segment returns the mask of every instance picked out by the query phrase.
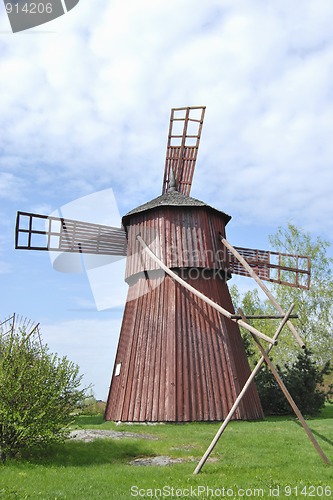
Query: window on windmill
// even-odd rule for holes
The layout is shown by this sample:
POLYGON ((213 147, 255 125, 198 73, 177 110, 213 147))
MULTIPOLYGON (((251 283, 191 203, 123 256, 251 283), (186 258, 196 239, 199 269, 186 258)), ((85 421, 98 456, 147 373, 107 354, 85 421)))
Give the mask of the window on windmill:
POLYGON ((46 219, 45 218, 33 217, 32 218, 32 230, 35 231, 45 231, 45 223, 46 219))
POLYGON ((115 376, 119 376, 120 375, 121 367, 121 363, 119 363, 116 365, 115 372, 115 376))
POLYGON ((32 232, 31 235, 31 240, 30 244, 31 248, 43 249, 47 247, 47 239, 45 234, 36 233, 32 232))
POLYGON ((178 137, 178 136, 176 137, 171 137, 170 140, 170 146, 175 147, 180 147, 182 142, 182 137, 178 137))
POLYGON ((199 108, 195 109, 191 109, 189 115, 190 119, 199 120, 201 120, 202 116, 202 108, 199 108))
POLYGON ((18 242, 17 240, 18 247, 22 247, 25 248, 29 247, 29 234, 26 232, 19 232, 18 235, 18 242))
POLYGON ((28 230, 30 225, 30 216, 20 215, 19 221, 19 225, 20 229, 24 229, 28 230))
POLYGON ((190 147, 194 147, 196 146, 197 138, 195 137, 186 137, 186 141, 185 146, 190 147))
MULTIPOLYGON (((278 267, 274 267, 270 269, 270 278, 274 280, 278 280, 279 278, 279 272, 278 267)), ((270 261, 271 265, 275 266, 279 266, 280 264, 279 256, 274 254, 271 254, 270 257, 270 261)))
POLYGON ((309 268, 309 262, 308 257, 303 257, 299 256, 297 260, 298 268, 302 270, 308 270, 309 268))
POLYGON ((184 121, 182 121, 174 120, 172 126, 172 136, 181 136, 183 135, 184 121))
POLYGON ((53 233, 60 233, 61 231, 61 221, 57 219, 50 219, 50 231, 53 233))
POLYGON ((60 237, 56 235, 51 235, 49 241, 49 249, 59 249, 60 245, 60 237))
POLYGON ((177 119, 185 119, 186 113, 186 109, 176 109, 174 112, 174 118, 177 119))
POLYGON ((200 123, 192 121, 189 121, 188 124, 187 131, 187 135, 190 135, 197 136, 199 132, 199 129, 200 123))
POLYGON ((302 287, 306 289, 309 289, 310 285, 310 279, 308 274, 298 273, 297 274, 298 284, 301 288, 302 287))

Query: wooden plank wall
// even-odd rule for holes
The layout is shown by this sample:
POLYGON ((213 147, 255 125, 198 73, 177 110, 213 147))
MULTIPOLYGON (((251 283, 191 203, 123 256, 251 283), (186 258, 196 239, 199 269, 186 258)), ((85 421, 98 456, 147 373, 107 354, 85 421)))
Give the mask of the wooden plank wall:
POLYGON ((181 211, 178 207, 162 207, 158 209, 137 214, 131 217, 131 223, 128 227, 128 248, 126 272, 126 279, 140 272, 158 269, 158 265, 144 253, 136 237, 139 233, 154 253, 170 268, 185 268, 190 267, 216 269, 223 269, 226 265, 222 261, 225 257, 225 252, 218 238, 219 233, 225 235, 225 222, 223 217, 218 214, 203 207, 181 207, 181 211))
MULTIPOLYGON (((168 276, 157 286, 153 287, 149 293, 142 293, 145 279, 141 277, 130 289, 129 299, 126 306, 115 366, 121 366, 119 375, 114 372, 106 412, 106 419, 118 421, 169 421, 173 422, 194 421, 212 421, 224 419, 250 373, 238 326, 234 323, 218 314, 216 310, 201 301, 168 276)), ((192 280, 188 278, 189 283, 225 307, 233 308, 227 286, 223 281, 216 279, 211 280, 201 279, 192 280)), ((235 419, 254 419, 263 417, 256 389, 253 383, 245 398, 235 414, 235 419)))

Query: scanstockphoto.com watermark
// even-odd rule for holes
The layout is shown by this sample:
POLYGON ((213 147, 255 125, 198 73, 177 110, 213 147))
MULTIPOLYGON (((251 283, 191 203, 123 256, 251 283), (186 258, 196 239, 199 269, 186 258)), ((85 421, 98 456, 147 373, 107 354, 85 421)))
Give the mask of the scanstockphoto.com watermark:
POLYGON ((4 0, 4 4, 8 17, 13 33, 22 31, 36 27, 49 22, 65 14, 74 8, 78 4, 80 0, 38 0, 34 1, 24 0, 4 0))
POLYGON ((132 485, 130 491, 131 497, 136 498, 221 498, 274 498, 285 497, 298 498, 296 497, 304 498, 308 497, 315 498, 331 498, 332 494, 332 488, 328 485, 286 485, 282 486, 278 485, 265 488, 245 487, 223 487, 212 487, 205 485, 192 486, 185 488, 181 488, 169 485, 165 485, 161 488, 141 488, 137 485, 132 485))

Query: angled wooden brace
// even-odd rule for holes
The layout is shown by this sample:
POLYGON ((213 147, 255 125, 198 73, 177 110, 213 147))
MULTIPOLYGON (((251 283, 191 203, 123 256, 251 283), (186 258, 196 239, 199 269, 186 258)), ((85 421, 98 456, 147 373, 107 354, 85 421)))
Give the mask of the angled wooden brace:
MULTIPOLYGON (((224 237, 220 235, 219 239, 223 244, 237 259, 244 267, 249 274, 257 283, 280 314, 284 315, 285 313, 280 305, 276 300, 269 290, 251 267, 241 255, 237 251, 224 237)), ((287 325, 290 330, 294 336, 296 340, 302 349, 305 349, 305 344, 299 335, 293 324, 288 320, 287 325)))
MULTIPOLYGON (((194 471, 194 474, 198 474, 216 445, 219 439, 226 428, 236 410, 250 385, 259 371, 261 366, 265 359, 263 355, 255 367, 244 386, 234 403, 228 414, 226 418, 217 432, 210 445, 201 459, 194 471)), ((285 315, 278 327, 275 334, 272 339, 276 341, 288 319, 294 307, 294 304, 292 304, 285 315)), ((273 346, 272 344, 267 348, 266 354, 268 355, 271 350, 273 346)))
POLYGON ((150 249, 139 234, 137 238, 141 245, 143 249, 164 271, 176 281, 195 295, 201 298, 205 302, 211 306, 223 315, 228 318, 232 321, 242 326, 253 334, 261 338, 266 341, 272 345, 276 345, 277 343, 276 339, 273 339, 259 331, 247 323, 240 319, 235 318, 234 315, 207 297, 181 278, 164 264, 150 249))
MULTIPOLYGON (((325 463, 329 465, 329 461, 318 443, 312 433, 303 416, 289 392, 279 374, 260 342, 256 337, 252 335, 261 353, 282 391, 287 400, 298 418, 305 431, 316 450, 325 463)), ((238 308, 238 312, 242 315, 244 321, 247 321, 245 316, 242 310, 238 308)))

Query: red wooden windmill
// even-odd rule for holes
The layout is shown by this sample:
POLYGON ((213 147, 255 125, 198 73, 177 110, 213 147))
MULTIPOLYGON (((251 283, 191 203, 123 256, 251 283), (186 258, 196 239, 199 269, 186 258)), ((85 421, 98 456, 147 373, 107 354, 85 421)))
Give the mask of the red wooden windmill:
MULTIPOLYGON (((129 287, 105 416, 106 420, 127 421, 169 421, 174 422, 223 420, 249 376, 250 371, 238 325, 242 321, 234 313, 227 282, 233 273, 248 275, 231 252, 226 250, 221 242, 225 237, 225 228, 231 217, 225 213, 189 196, 198 150, 205 110, 204 106, 172 109, 170 123, 162 195, 134 209, 122 218, 123 227, 119 228, 23 212, 18 213, 16 229, 16 248, 128 256, 125 279, 129 287), (206 297, 206 301, 183 286, 184 281, 206 297), (42 231, 34 224, 44 218, 47 227, 42 231), (40 244, 40 238, 44 234, 47 240, 40 244), (147 254, 147 246, 153 254, 147 254), (161 269, 159 262, 166 267, 161 269)), ((309 284, 309 261, 304 258, 251 249, 237 248, 239 252, 262 279, 307 288, 309 284), (286 274, 293 275, 293 282, 287 281, 286 274), (290 265, 291 258, 295 258, 295 265, 290 265)), ((262 418, 262 411, 255 385, 251 383, 233 418, 244 419, 262 418)))

